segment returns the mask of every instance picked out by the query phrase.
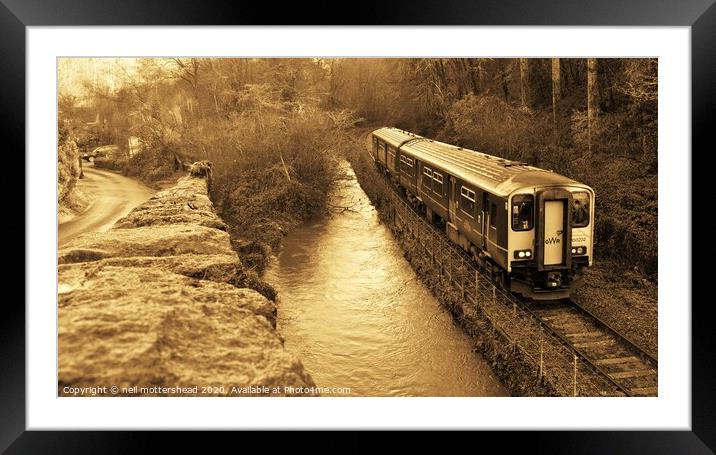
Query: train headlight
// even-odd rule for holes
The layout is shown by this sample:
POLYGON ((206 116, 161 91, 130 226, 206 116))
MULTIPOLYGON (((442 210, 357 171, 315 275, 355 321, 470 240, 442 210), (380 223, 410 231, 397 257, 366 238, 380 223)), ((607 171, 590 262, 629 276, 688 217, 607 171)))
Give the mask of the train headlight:
POLYGON ((577 246, 579 247, 574 247, 571 249, 571 253, 574 255, 586 255, 586 247, 582 246, 577 246))
POLYGON ((522 259, 522 260, 531 258, 532 254, 531 250, 518 250, 514 252, 514 258, 517 259, 522 259))

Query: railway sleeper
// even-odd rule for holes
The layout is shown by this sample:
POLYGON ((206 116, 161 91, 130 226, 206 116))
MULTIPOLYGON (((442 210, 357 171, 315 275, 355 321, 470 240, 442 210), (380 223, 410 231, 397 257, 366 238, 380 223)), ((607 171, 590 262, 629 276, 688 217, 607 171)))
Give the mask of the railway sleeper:
POLYGON ((649 366, 644 364, 639 361, 631 361, 617 364, 603 365, 601 367, 609 373, 621 373, 629 371, 642 370, 647 369, 651 369, 649 366))
POLYGON ((577 349, 588 349, 593 347, 600 346, 614 345, 617 342, 612 338, 608 338, 606 339, 592 341, 573 343, 573 346, 577 349))
POLYGON ((634 356, 621 356, 623 357, 604 358, 598 359, 594 361, 595 364, 600 365, 617 365, 630 362, 641 362, 641 360, 634 356))
POLYGON ((608 373, 609 376, 614 379, 622 379, 640 377, 647 376, 656 375, 656 371, 652 369, 644 369, 642 370, 633 370, 621 372, 613 373, 608 373))
POLYGON ((645 396, 656 396, 658 392, 658 387, 656 386, 652 386, 654 387, 643 387, 630 389, 630 390, 634 395, 645 396))
POLYGON ((583 332, 578 332, 566 333, 564 336, 571 339, 583 339, 587 337, 592 338, 596 337, 601 336, 604 334, 602 331, 587 331, 583 332))

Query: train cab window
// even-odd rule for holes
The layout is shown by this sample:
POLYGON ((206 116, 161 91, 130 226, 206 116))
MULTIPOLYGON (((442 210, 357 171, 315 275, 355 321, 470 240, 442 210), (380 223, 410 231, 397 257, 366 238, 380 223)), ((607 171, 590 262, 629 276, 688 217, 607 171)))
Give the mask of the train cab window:
POLYGON ((466 187, 462 186, 461 189, 461 198, 460 202, 461 210, 470 217, 474 217, 475 203, 476 199, 476 195, 474 191, 466 187))
POLYGON ((513 231, 528 231, 533 228, 534 212, 534 197, 531 195, 522 194, 513 196, 512 200, 511 217, 513 231))
POLYGON ((490 224, 492 227, 496 227, 497 210, 497 206, 494 202, 490 202, 490 224))
POLYGON ((571 217, 572 227, 584 227, 589 225, 590 211, 590 200, 588 192, 577 192, 573 193, 571 217))
POLYGON ((435 193, 441 197, 443 196, 443 178, 442 174, 434 170, 433 175, 433 186, 432 188, 434 193, 435 193))

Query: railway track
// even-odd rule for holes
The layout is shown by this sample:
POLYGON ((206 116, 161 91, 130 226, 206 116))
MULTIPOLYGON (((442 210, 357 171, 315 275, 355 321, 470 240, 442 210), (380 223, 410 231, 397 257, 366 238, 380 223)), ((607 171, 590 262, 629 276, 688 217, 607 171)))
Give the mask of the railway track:
MULTIPOLYGON (((522 308, 540 322, 544 329, 551 333, 584 362, 626 396, 658 396, 658 360, 650 355, 646 351, 585 309, 570 300, 544 301, 535 301, 527 300, 510 293, 510 297, 522 308)), ((404 195, 386 178, 386 186, 391 187, 401 201, 423 219, 421 213, 405 199, 404 195)), ((466 252, 456 245, 450 243, 451 248, 465 259, 472 260, 466 252)), ((435 232, 446 237, 445 232, 426 220, 422 220, 435 232)), ((489 273, 482 273, 485 277, 489 278, 489 273)))
POLYGON ((543 326, 619 389, 628 396, 658 396, 658 364, 657 360, 603 322, 570 300, 561 301, 527 302, 520 300, 523 307, 542 322, 543 326))

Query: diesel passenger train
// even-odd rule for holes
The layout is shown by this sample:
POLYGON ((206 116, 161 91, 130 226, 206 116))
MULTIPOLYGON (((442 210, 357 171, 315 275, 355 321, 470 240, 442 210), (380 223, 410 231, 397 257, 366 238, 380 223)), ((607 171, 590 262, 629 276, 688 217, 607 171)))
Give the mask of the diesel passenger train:
POLYGON ((504 288, 536 300, 568 298, 571 285, 581 267, 592 266, 594 230, 594 190, 588 186, 550 171, 422 137, 393 127, 383 127, 372 132, 372 155, 377 166, 390 176, 391 180, 405 192, 409 200, 423 212, 431 222, 444 225, 448 238, 467 252, 480 264, 487 268, 504 288))

